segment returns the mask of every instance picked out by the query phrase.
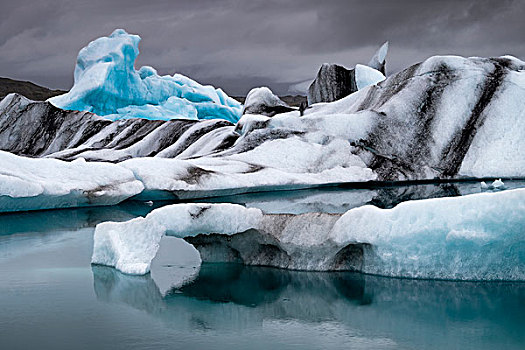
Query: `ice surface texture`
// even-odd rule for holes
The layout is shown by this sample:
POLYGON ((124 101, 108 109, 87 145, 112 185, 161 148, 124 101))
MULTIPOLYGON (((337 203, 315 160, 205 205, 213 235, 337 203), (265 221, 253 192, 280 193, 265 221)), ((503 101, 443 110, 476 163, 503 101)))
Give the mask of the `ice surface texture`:
POLYGON ((179 74, 159 76, 154 68, 146 66, 141 67, 138 71, 133 67, 139 52, 138 45, 141 38, 137 35, 132 35, 119 28, 108 37, 102 37, 90 43, 79 52, 74 74, 74 86, 68 93, 48 99, 52 104, 63 109, 91 112, 113 120, 125 118, 140 118, 160 120, 179 119, 213 119, 218 118, 236 122, 241 115, 242 105, 228 96, 220 89, 202 85, 185 76, 179 74))
POLYGON ((404 202, 392 209, 381 209, 368 205, 352 209, 343 214, 308 213, 297 215, 263 214, 260 210, 232 204, 177 204, 155 210, 144 218, 139 218, 123 223, 105 223, 97 225, 92 262, 115 267, 126 273, 141 274, 148 272, 150 263, 157 251, 160 238, 165 234, 185 239, 199 249, 203 261, 234 261, 254 265, 264 265, 303 270, 353 270, 389 276, 421 278, 469 280, 525 280, 525 246, 523 242, 523 228, 525 224, 525 188, 501 192, 404 202))
MULTIPOLYGON (((261 147, 277 139, 285 140, 298 138, 314 147, 325 147, 336 141, 352 142, 354 146, 349 152, 360 157, 366 166, 376 174, 378 180, 408 180, 457 177, 516 177, 525 175, 524 139, 525 95, 525 63, 515 58, 505 57, 487 59, 446 56, 436 56, 333 103, 319 104, 307 109, 301 118, 299 111, 275 114, 271 119, 260 115, 245 114, 235 128, 221 120, 225 124, 203 122, 199 125, 192 126, 195 121, 173 121, 166 123, 145 120, 121 121, 111 123, 80 113, 68 114, 13 95, 6 97, 0 104, 0 149, 22 155, 39 156, 44 155, 69 160, 81 157, 87 160, 105 160, 116 162, 135 157, 191 158, 212 156, 216 158, 261 147)), ((274 96, 267 91, 255 101, 274 96)), ((290 158, 301 155, 284 150, 290 158)))
POLYGON ((385 80, 385 76, 381 72, 377 70, 361 64, 357 64, 354 69, 355 71, 355 79, 357 90, 361 90, 369 86, 374 85, 384 80, 385 80))
POLYGON ((151 262, 158 250, 161 237, 166 234, 178 237, 185 237, 201 233, 214 232, 219 232, 223 234, 233 234, 247 230, 255 226, 262 216, 262 212, 257 209, 247 209, 239 205, 231 204, 178 204, 169 206, 169 210, 155 210, 145 218, 140 217, 124 223, 107 222, 97 225, 94 237, 94 247, 92 259, 92 263, 113 266, 125 273, 134 274, 144 274, 149 272, 151 262))
POLYGON ((243 114, 260 114, 268 116, 272 116, 279 113, 289 112, 295 109, 289 106, 277 96, 267 87, 259 87, 251 90, 248 92, 244 105, 243 114))
POLYGON ((21 157, 6 152, 0 151, 0 205, 1 211, 12 211, 96 205, 111 205, 116 204, 142 191, 144 187, 142 183, 136 179, 133 173, 127 169, 106 163, 94 163, 79 159, 72 162, 66 162, 55 159, 36 159, 21 157))
POLYGON ((368 86, 376 84, 385 79, 385 60, 388 49, 388 42, 386 42, 378 51, 367 66, 358 64, 352 69, 348 69, 340 65, 324 63, 319 70, 316 77, 308 89, 308 103, 311 105, 316 103, 336 101, 368 86))
MULTIPOLYGON (((56 158, 70 161, 81 157, 89 161, 107 161, 130 170, 145 187, 139 197, 145 200, 189 198, 282 188, 299 188, 322 184, 376 180, 383 181, 443 179, 470 177, 523 177, 525 173, 525 122, 525 63, 513 57, 487 58, 466 58, 451 56, 436 56, 332 103, 316 104, 305 110, 303 117, 298 110, 273 115, 245 114, 235 125, 225 120, 176 120, 162 121, 139 119, 110 121, 87 112, 65 111, 44 102, 32 102, 18 95, 10 95, 0 102, 0 149, 23 156, 56 158)), ((259 89, 251 100, 272 102, 273 96, 269 90, 259 89)))
POLYGON ((369 60, 368 66, 375 69, 375 70, 380 71, 384 76, 385 74, 386 55, 388 54, 389 42, 387 41, 382 45, 374 55, 370 61, 369 60))

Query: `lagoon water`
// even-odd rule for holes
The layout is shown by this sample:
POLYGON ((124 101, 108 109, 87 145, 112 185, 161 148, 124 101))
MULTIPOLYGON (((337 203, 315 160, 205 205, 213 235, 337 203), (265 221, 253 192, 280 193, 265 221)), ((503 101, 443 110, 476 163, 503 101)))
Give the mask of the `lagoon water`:
MULTIPOLYGON (((152 266, 152 273, 145 276, 129 276, 107 267, 90 265, 94 227, 99 222, 110 220, 128 220, 167 203, 155 203, 152 207, 132 201, 114 207, 59 210, 6 214, 0 216, 0 349, 282 349, 522 349, 525 342, 525 282, 464 282, 396 279, 345 272, 300 272, 261 267, 247 267, 236 264, 204 264, 198 268, 198 253, 181 241, 166 236, 159 254, 152 266)), ((235 202, 257 207, 269 212, 345 211, 354 206, 370 203, 389 208, 401 200, 479 192, 479 183, 461 185, 431 185, 363 190, 327 189, 237 196, 210 200, 235 202)), ((523 187, 522 183, 513 183, 512 187, 523 187)))

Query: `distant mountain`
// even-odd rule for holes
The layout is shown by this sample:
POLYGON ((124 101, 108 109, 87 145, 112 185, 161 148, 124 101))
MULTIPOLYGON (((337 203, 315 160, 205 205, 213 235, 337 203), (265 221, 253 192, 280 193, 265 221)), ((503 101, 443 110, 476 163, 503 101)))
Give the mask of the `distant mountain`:
POLYGON ((65 93, 67 91, 59 90, 52 90, 42 86, 40 86, 28 81, 23 81, 15 80, 8 78, 4 78, 0 77, 0 100, 10 93, 18 93, 32 100, 41 101, 46 100, 51 97, 65 93))

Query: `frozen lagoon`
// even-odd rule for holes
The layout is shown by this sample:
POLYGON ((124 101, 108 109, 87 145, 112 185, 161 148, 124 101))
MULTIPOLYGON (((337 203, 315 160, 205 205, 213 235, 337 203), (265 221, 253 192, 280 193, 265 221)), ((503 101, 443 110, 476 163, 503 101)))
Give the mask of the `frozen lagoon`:
MULTIPOLYGON (((0 214, 0 310, 0 338, 5 348, 36 348, 45 346, 57 349, 112 348, 238 348, 326 349, 348 347, 360 349, 424 348, 520 349, 525 339, 522 330, 525 319, 525 282, 465 282, 395 279, 344 272, 299 272, 260 267, 247 267, 237 264, 204 264, 198 269, 198 255, 173 242, 161 245, 185 253, 181 255, 163 252, 153 261, 151 274, 144 276, 129 276, 107 267, 90 265, 95 224, 109 220, 122 221, 145 215, 152 209, 167 203, 146 204, 127 201, 119 206, 0 214)), ((403 200, 466 194, 480 191, 479 183, 454 184, 350 190, 332 189, 250 194, 206 200, 237 203, 271 212, 343 212, 355 206, 370 203, 389 208, 403 200)), ((508 188, 525 187, 523 183, 505 181, 508 188)))

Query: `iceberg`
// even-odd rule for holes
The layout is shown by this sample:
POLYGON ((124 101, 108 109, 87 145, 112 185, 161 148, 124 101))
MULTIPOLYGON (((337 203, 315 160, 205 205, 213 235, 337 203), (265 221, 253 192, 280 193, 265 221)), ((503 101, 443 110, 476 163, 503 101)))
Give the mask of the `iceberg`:
POLYGON ((480 186, 482 191, 495 191, 507 189, 504 183, 501 179, 496 179, 491 185, 487 185, 483 180, 480 184, 480 186))
POLYGON ((525 280, 525 247, 523 239, 525 223, 525 188, 495 193, 483 193, 464 196, 403 202, 393 209, 382 210, 369 205, 351 210, 342 216, 331 231, 331 239, 339 245, 344 245, 358 242, 370 245, 371 249, 366 250, 362 272, 366 273, 400 277, 465 280, 525 280), (348 230, 348 225, 352 225, 353 229, 348 230))
MULTIPOLYGON (((525 62, 509 56, 494 58, 467 58, 452 56, 435 56, 332 103, 318 103, 307 108, 302 117, 299 109, 275 114, 271 117, 248 111, 235 125, 224 119, 202 120, 172 120, 124 119, 113 121, 85 111, 64 111, 47 102, 34 102, 14 93, 0 101, 0 149, 21 156, 54 158, 69 161, 82 158, 89 162, 110 162, 127 169, 144 185, 139 200, 183 199, 268 190, 304 188, 342 182, 444 180, 471 178, 522 178, 525 174, 525 140, 522 121, 525 116, 525 62)), ((276 101, 271 91, 263 88, 254 91, 250 99, 265 106, 276 101)))
POLYGON ((159 120, 182 119, 223 119, 233 122, 238 120, 242 111, 241 104, 225 94, 222 90, 209 86, 204 86, 189 78, 180 74, 159 76, 154 68, 145 66, 136 71, 134 64, 139 52, 138 46, 141 38, 137 35, 132 35, 121 29, 117 29, 108 37, 102 37, 91 42, 79 52, 74 73, 74 85, 68 93, 51 98, 47 100, 57 107, 68 110, 88 111, 112 120, 131 118, 141 118, 159 120))
MULTIPOLYGON (((235 127, 224 120, 205 121, 183 120, 171 120, 167 122, 134 119, 111 122, 84 112, 68 112, 46 106, 44 102, 32 102, 17 95, 10 95, 0 102, 0 149, 21 155, 53 157, 68 160, 79 158, 95 161, 102 160, 117 162, 136 157, 189 158, 221 157, 261 147, 277 139, 298 138, 311 145, 324 147, 334 141, 353 144, 351 153, 361 158, 365 166, 375 172, 377 180, 387 181, 466 177, 522 177, 525 173, 525 161, 522 150, 525 146, 522 127, 525 108, 523 94, 525 83, 525 63, 509 56, 497 58, 466 58, 451 56, 436 56, 387 78, 376 85, 369 86, 335 102, 317 104, 305 110, 302 118, 298 110, 275 114, 271 119, 261 115, 244 114, 235 127)), ((297 150, 281 149, 279 153, 295 159, 297 150)))
POLYGON ((277 96, 267 87, 261 87, 250 90, 246 97, 244 105, 243 114, 260 114, 268 116, 272 116, 279 113, 289 112, 295 109, 289 106, 277 96))
MULTIPOLYGON (((89 161, 107 161, 116 162, 135 157, 150 157, 158 154, 167 148, 171 150, 166 156, 175 157, 199 138, 219 128, 228 126, 233 130, 232 124, 226 120, 218 119, 200 121, 192 120, 168 120, 126 119, 111 121, 90 112, 68 111, 60 109, 47 102, 32 101, 18 94, 10 94, 0 102, 0 149, 19 155, 35 157, 47 157, 68 160, 83 158, 89 161)), ((226 138, 231 135, 222 135, 226 138)))
POLYGON ((369 86, 374 85, 384 80, 385 80, 385 76, 379 71, 375 69, 361 64, 357 64, 354 69, 355 71, 355 81, 357 89, 361 90, 369 86))
POLYGON ((381 46, 371 59, 368 64, 368 67, 370 67, 380 72, 384 75, 385 75, 386 56, 388 52, 389 44, 388 40, 381 46))
POLYGON ((307 188, 329 183, 375 180, 375 176, 371 170, 367 168, 360 158, 352 154, 352 148, 347 141, 335 140, 323 146, 318 144, 306 142, 298 137, 290 137, 286 139, 269 140, 259 147, 217 156, 191 157, 190 148, 186 154, 187 159, 168 159, 157 157, 135 158, 124 161, 118 164, 132 171, 145 187, 139 198, 144 200, 155 199, 160 195, 165 199, 187 199, 270 190, 307 188))
POLYGON ((310 105, 323 102, 331 102, 339 100, 357 91, 357 88, 355 80, 355 69, 350 70, 340 65, 324 63, 320 68, 315 78, 309 86, 307 96, 309 106, 310 105))
POLYGON ((144 274, 150 271, 151 262, 157 253, 161 239, 164 234, 180 238, 207 232, 219 232, 223 234, 233 234, 247 230, 256 225, 262 216, 262 212, 254 208, 247 209, 239 205, 231 204, 177 204, 170 206, 170 210, 155 210, 144 218, 140 217, 123 223, 108 222, 97 225, 94 236, 94 245, 92 263, 97 264, 112 266, 127 274, 144 274))
POLYGON ((497 179, 492 183, 492 187, 495 189, 505 189, 505 185, 503 181, 501 179, 497 179))
POLYGON ((144 188, 143 184, 135 178, 134 174, 129 170, 114 164, 87 162, 81 158, 70 163, 55 159, 36 159, 17 156, 0 150, 0 207, 2 212, 27 210, 116 204, 141 192, 144 188))
POLYGON ((310 85, 308 89, 308 105, 324 102, 331 102, 336 101, 365 88, 365 87, 376 84, 385 79, 385 72, 386 56, 388 49, 388 42, 385 42, 375 54, 367 66, 358 64, 352 69, 348 69, 340 65, 324 63, 319 70, 314 80, 310 85))
POLYGON ((369 205, 351 209, 343 214, 311 213, 298 214, 265 214, 261 210, 233 204, 178 204, 156 209, 145 217, 122 223, 103 223, 96 226, 92 263, 115 267, 124 273, 139 274, 147 273, 164 234, 185 239, 199 250, 202 261, 238 262, 251 265, 262 265, 301 270, 348 270, 397 277, 467 280, 525 280, 525 247, 523 243, 523 228, 525 224, 525 188, 499 192, 474 194, 461 197, 453 197, 404 202, 391 209, 382 209, 369 205))

